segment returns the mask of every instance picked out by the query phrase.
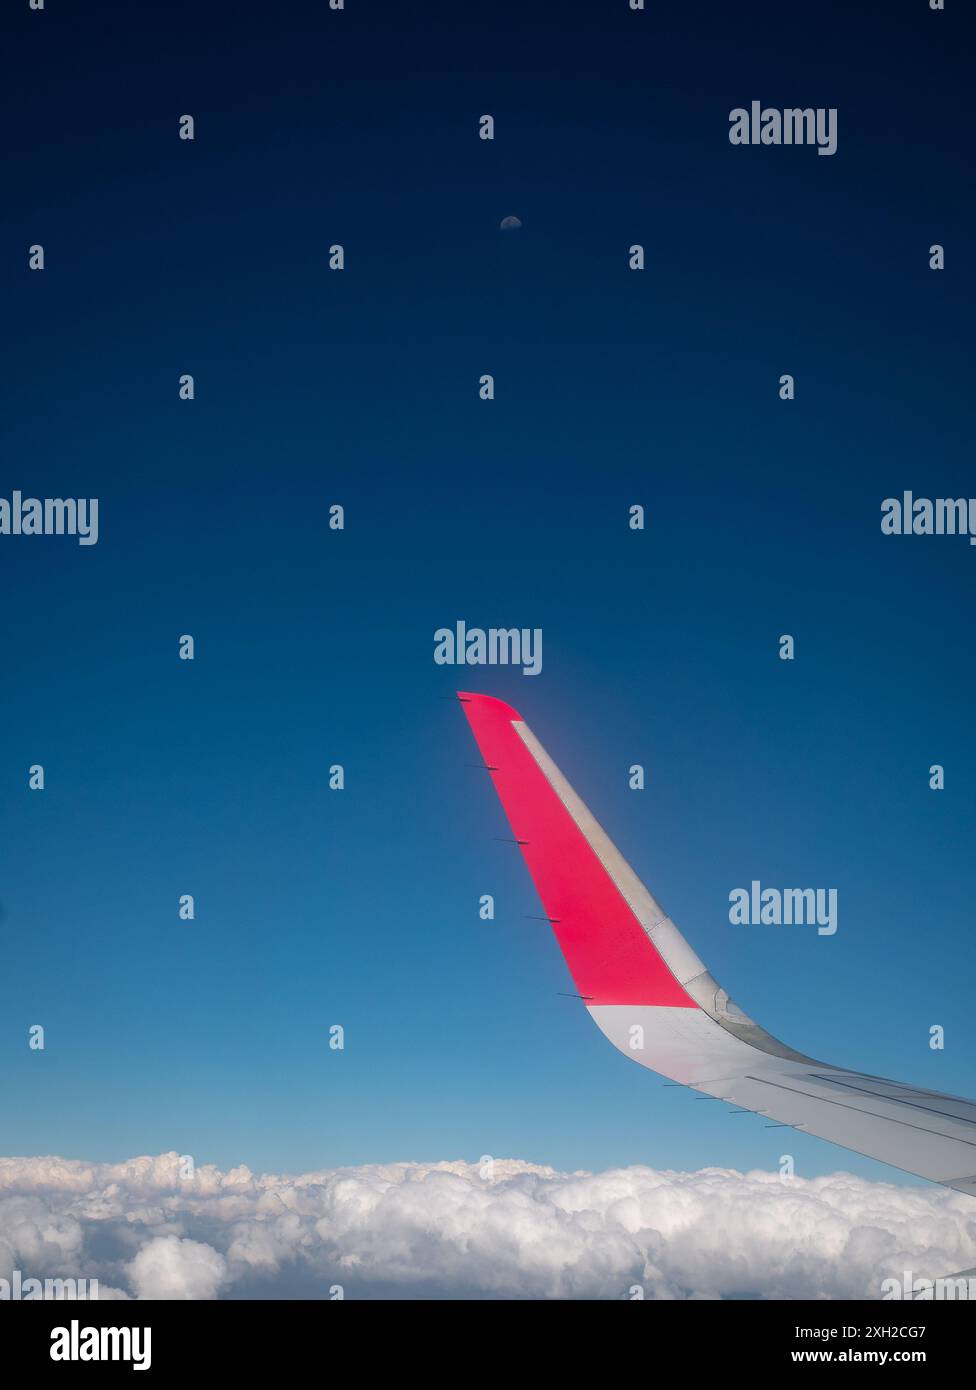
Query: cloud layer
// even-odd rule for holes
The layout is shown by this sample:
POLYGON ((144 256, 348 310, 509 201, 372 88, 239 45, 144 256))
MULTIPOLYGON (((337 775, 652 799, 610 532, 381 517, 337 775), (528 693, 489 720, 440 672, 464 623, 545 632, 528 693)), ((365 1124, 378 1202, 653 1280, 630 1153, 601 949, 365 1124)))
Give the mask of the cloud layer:
POLYGON ((638 1287, 646 1298, 879 1298, 885 1277, 942 1276, 976 1265, 976 1201, 948 1190, 873 1183, 842 1173, 810 1180, 718 1169, 683 1174, 633 1167, 597 1173, 563 1173, 516 1160, 375 1165, 291 1176, 255 1175, 243 1166, 224 1172, 208 1165, 183 1178, 187 1165, 172 1153, 105 1165, 52 1157, 0 1159, 0 1277, 98 1278, 101 1297, 191 1299, 250 1297, 408 1297, 628 1299, 638 1287))

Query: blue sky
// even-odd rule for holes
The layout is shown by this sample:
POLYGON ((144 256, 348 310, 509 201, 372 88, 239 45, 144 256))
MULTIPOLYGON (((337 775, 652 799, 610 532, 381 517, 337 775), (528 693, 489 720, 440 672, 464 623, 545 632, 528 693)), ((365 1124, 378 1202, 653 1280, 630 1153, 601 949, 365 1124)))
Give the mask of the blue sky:
MULTIPOLYGON (((479 688, 514 703, 732 997, 771 1031, 812 1055, 971 1096, 974 777, 972 607, 976 553, 959 538, 883 538, 882 498, 973 494, 969 360, 972 232, 960 16, 911 5, 812 5, 785 25, 774 3, 684 12, 499 4, 477 11, 351 3, 343 14, 297 3, 283 23, 258 6, 112 6, 15 18, 11 165, 2 220, 8 336, 1 492, 100 497, 100 542, 0 537, 5 716, 1 727, 0 1151, 112 1159, 175 1148, 205 1162, 295 1171, 341 1163, 508 1154, 561 1167, 776 1165, 784 1135, 663 1086, 612 1050, 572 999, 556 944, 524 918, 538 903, 485 782, 453 690, 479 688), (751 101, 838 107, 839 152, 730 147, 728 110, 751 101), (433 631, 456 622, 544 629, 542 675, 435 667, 433 631), (839 932, 729 926, 728 892, 750 882, 838 888, 839 932), (631 242, 647 246, 647 271, 626 270, 631 242), (48 253, 42 275, 24 269, 31 242, 48 253), (27 791, 27 766, 45 764, 46 791, 27 791), (496 895, 497 922, 478 921, 478 896, 496 895), (928 271, 931 243, 947 245, 947 271, 928 271), (626 529, 633 502, 648 509, 644 534, 626 529), (195 923, 177 920, 179 894, 196 897, 195 923), (646 791, 627 789, 632 762, 648 767, 646 791), (496 115, 495 142, 476 139, 482 112, 496 115), (796 375, 797 400, 778 400, 780 373, 796 375), (795 634, 797 660, 776 659, 782 632, 795 634), (175 135, 182 112, 198 121, 192 145, 175 135), (196 400, 177 399, 180 373, 195 374, 196 400), (176 660, 183 632, 196 637, 196 661, 176 660), (326 269, 334 241, 346 246, 346 271, 326 269), (328 530, 331 503, 346 506, 346 531, 328 530), (481 373, 495 374, 496 400, 477 399, 481 373), (946 790, 928 790, 931 763, 946 765, 946 790), (346 790, 327 789, 331 763, 345 765, 346 790), (33 1023, 47 1029, 43 1054, 26 1047, 33 1023), (930 1025, 946 1027, 945 1051, 928 1049, 930 1025), (333 1023, 346 1028, 345 1052, 327 1047, 333 1023)), ((799 1173, 892 1171, 792 1134, 799 1173)))

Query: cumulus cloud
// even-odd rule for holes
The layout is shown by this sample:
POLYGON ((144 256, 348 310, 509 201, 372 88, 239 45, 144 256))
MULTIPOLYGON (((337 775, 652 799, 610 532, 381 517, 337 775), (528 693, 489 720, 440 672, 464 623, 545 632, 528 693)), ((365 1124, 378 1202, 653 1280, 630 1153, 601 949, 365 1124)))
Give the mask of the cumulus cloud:
POLYGON ((138 1296, 145 1299, 212 1299, 226 1277, 226 1260, 208 1244, 172 1235, 155 1237, 143 1246, 128 1266, 131 1282, 138 1296))
POLYGON ((869 1182, 846 1174, 782 1182, 777 1174, 711 1169, 687 1173, 632 1167, 596 1173, 564 1173, 517 1160, 370 1165, 291 1176, 255 1175, 243 1166, 225 1172, 207 1164, 186 1177, 187 1165, 174 1153, 106 1165, 53 1157, 0 1159, 0 1275, 99 1279, 101 1296, 157 1299, 391 1297, 627 1299, 638 1286, 646 1298, 879 1298, 885 1277, 939 1277, 976 1265, 976 1202, 950 1190, 869 1182))

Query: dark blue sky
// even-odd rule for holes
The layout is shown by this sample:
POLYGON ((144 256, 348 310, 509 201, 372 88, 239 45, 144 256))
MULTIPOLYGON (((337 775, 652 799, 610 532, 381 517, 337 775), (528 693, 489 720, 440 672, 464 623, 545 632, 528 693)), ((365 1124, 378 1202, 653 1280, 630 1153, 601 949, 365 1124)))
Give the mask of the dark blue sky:
MULTIPOLYGON (((972 1095, 974 763, 972 611, 976 554, 961 538, 883 538, 883 497, 972 495, 971 22, 924 2, 707 5, 373 3, 82 5, 6 15, 4 251, 3 495, 99 497, 100 542, 2 536, 0 1151, 111 1159, 174 1148, 204 1162, 296 1169, 372 1160, 511 1155, 557 1165, 774 1166, 784 1136, 668 1089, 614 1052, 571 999, 557 946, 522 916, 539 910, 526 870, 493 836, 507 833, 451 691, 483 688, 517 707, 723 984, 764 1026, 817 1057, 972 1095), (543 628, 542 675, 435 667, 433 630, 455 623, 543 628), (838 888, 839 933, 728 925, 728 892, 750 882, 838 888), (838 108, 838 152, 730 146, 728 111, 750 103, 838 108), (478 895, 495 893, 499 920, 478 922, 478 895), (627 790, 631 763, 647 765, 648 790, 627 790), (178 895, 196 896, 196 922, 177 921, 178 895), (648 509, 644 534, 626 529, 632 502, 648 509), (26 790, 31 763, 45 764, 47 790, 26 790), (782 632, 796 636, 796 662, 776 658, 782 632), (647 270, 627 270, 631 243, 646 246, 647 270), (946 245, 947 270, 928 270, 931 243, 946 245), (28 273, 27 246, 40 242, 47 268, 28 273), (345 764, 347 789, 327 790, 331 763, 345 764), (346 506, 346 532, 328 530, 331 503, 346 506), (946 791, 928 790, 931 763, 946 765, 946 791), (198 643, 193 664, 176 660, 183 632, 198 643), (346 1052, 328 1050, 331 1024, 346 1026, 346 1052), (176 138, 181 114, 195 115, 195 142, 176 138), (25 1044, 33 1023, 48 1030, 43 1054, 25 1044), (345 246, 346 270, 327 270, 331 243, 345 246), (930 1025, 946 1027, 946 1051, 927 1048, 930 1025), (496 376, 496 400, 477 398, 483 372, 496 376), (196 400, 177 399, 183 372, 195 375, 196 400), (796 401, 777 398, 784 372, 796 376, 796 401), (484 112, 496 117, 495 141, 477 139, 484 112)), ((888 1170, 794 1134, 798 1172, 888 1170)))

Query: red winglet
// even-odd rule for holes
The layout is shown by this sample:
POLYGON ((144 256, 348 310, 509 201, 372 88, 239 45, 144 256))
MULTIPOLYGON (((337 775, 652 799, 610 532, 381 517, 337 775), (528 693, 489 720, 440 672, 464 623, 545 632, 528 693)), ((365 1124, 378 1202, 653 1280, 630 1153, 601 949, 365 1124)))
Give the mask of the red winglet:
POLYGON ((593 1004, 628 1004, 697 1007, 672 973, 514 724, 524 724, 519 714, 503 701, 475 693, 457 692, 486 765, 492 768, 491 776, 536 887, 580 994, 593 1004))

